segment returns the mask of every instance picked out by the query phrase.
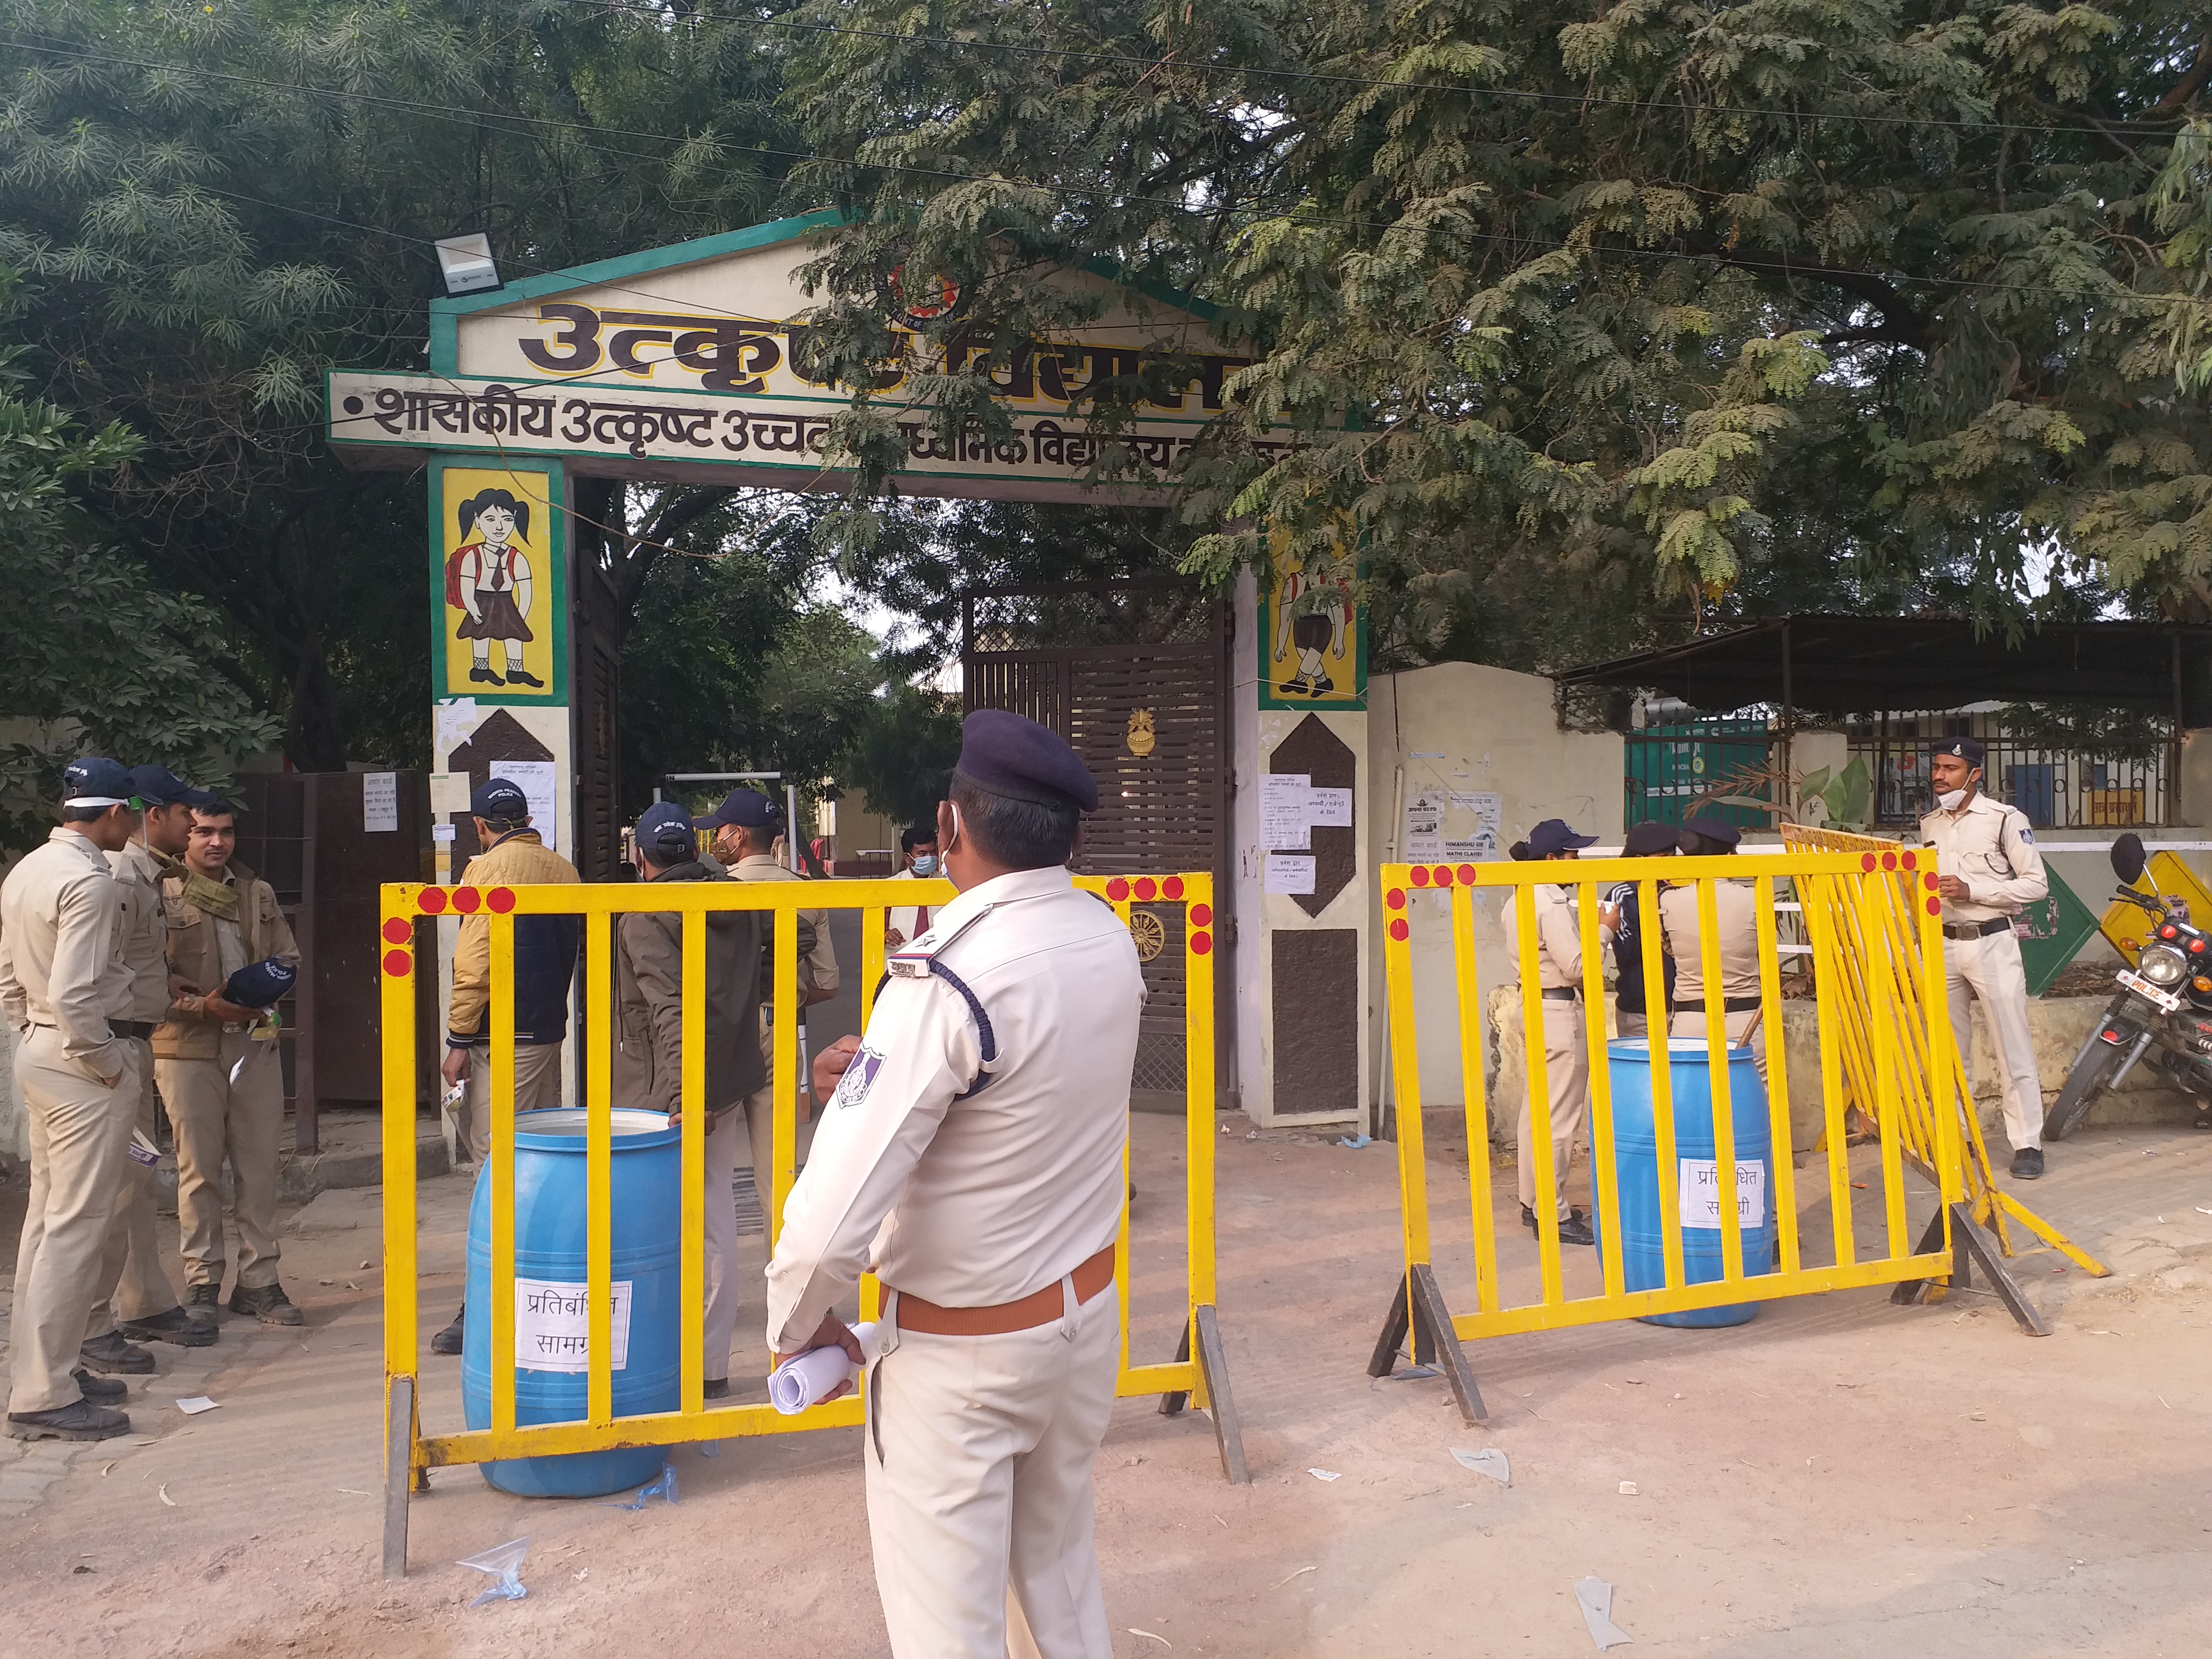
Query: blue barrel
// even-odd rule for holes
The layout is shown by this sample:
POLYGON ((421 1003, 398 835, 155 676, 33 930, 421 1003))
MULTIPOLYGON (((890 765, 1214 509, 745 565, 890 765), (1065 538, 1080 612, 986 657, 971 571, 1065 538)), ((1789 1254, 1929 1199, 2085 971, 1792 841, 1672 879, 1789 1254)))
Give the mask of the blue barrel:
MULTIPOLYGON (((675 1410, 679 1406, 681 1133, 657 1113, 618 1109, 611 1113, 611 1281, 629 1285, 627 1347, 617 1339, 611 1399, 616 1417, 675 1410)), ((518 1352, 526 1325, 538 1349, 575 1358, 586 1274, 586 1114, 580 1108, 530 1113, 517 1119, 514 1224, 516 1277, 567 1287, 539 1293, 540 1313, 517 1307, 518 1352)), ((480 1466, 486 1481, 503 1492, 526 1497, 594 1498, 646 1484, 660 1473, 665 1451, 647 1447, 487 1462, 480 1466)), ((463 1375, 465 1417, 471 1431, 490 1427, 490 1202, 487 1169, 480 1170, 472 1196, 468 1243, 463 1375)), ((582 1420, 587 1413, 587 1372, 530 1368, 517 1360, 516 1416, 518 1425, 582 1420)))
MULTIPOLYGON (((1608 1049, 1625 1287, 1630 1291, 1661 1288, 1666 1284, 1657 1147, 1655 1133, 1650 1042, 1637 1039, 1610 1041, 1608 1049)), ((1729 1086, 1736 1163, 1761 1166, 1759 1226, 1741 1229, 1743 1270, 1747 1278, 1775 1270, 1774 1189, 1768 1099, 1753 1053, 1747 1048, 1729 1050, 1729 1086)), ((1694 1185, 1711 1179, 1717 1164, 1707 1042, 1699 1037, 1674 1039, 1668 1043, 1676 1159, 1686 1168, 1674 1173, 1678 1197, 1686 1176, 1694 1185)), ((1684 1280, 1693 1285, 1723 1279, 1723 1232, 1717 1227, 1683 1227, 1684 1280)), ((1743 1324, 1757 1316, 1760 1304, 1747 1303, 1643 1317, 1649 1322, 1674 1327, 1708 1328, 1743 1324)), ((1739 1179, 1739 1206, 1745 1196, 1739 1179)))

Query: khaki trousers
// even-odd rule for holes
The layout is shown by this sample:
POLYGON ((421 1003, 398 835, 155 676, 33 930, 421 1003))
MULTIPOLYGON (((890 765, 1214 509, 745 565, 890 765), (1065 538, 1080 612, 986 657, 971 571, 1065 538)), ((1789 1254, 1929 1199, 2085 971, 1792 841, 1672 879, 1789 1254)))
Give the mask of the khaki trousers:
MULTIPOLYGON (((514 1109, 518 1115, 525 1112, 557 1109, 562 1103, 562 1060, 566 1043, 559 1042, 544 1044, 515 1043, 514 1109)), ((488 1049, 479 1048, 467 1050, 466 1093, 455 1116, 458 1136, 470 1162, 481 1165, 489 1156, 490 1142, 490 1087, 488 1049)))
POLYGON ((2027 1016, 2027 992, 2017 937, 2009 932, 1965 940, 1946 938, 1944 944, 1949 1011, 1954 1036, 1971 1078, 1971 997, 1979 1000, 1989 1026, 2003 1085, 2003 1113, 2008 1138, 2014 1150, 2041 1149, 2044 1112, 2041 1086, 2027 1016))
POLYGON ((115 1206, 144 1054, 136 1042, 119 1045, 126 1057, 125 1074, 112 1088, 102 1083, 84 1063, 64 1056, 61 1033, 49 1026, 33 1026, 16 1048, 14 1074, 24 1104, 31 1158, 31 1182, 19 1249, 11 1327, 10 1413, 41 1412, 70 1406, 82 1397, 73 1376, 94 1304, 100 1295, 106 1237, 115 1206))
POLYGON ((951 1337, 903 1331, 867 1376, 870 1426, 863 1437, 866 1493, 875 1567, 894 1659, 1007 1659, 1010 1601, 1015 1601, 1040 1659, 1113 1659, 1095 1545, 1092 1466, 1112 1411, 1121 1337, 1117 1297, 1110 1285, 1066 1318, 1005 1336, 951 1337))
MULTIPOLYGON (((774 1042, 770 1011, 764 1006, 761 1010, 760 1047, 769 1080, 743 1102, 757 1190, 765 1215, 771 1205, 769 1173, 773 1161, 774 1042)), ((795 1121, 793 1153, 796 1157, 795 1121)))
MULTIPOLYGON (((150 1318, 179 1308, 179 1299, 162 1267, 156 1216, 157 1171, 131 1158, 126 1152, 122 1163, 117 1203, 105 1245, 100 1297, 93 1308, 88 1330, 92 1339, 108 1334, 118 1322, 150 1318)), ((137 1042, 142 1070, 135 1125, 151 1143, 155 1134, 156 1095, 150 1043, 137 1042)))
POLYGON ((704 1287, 702 1377, 709 1381, 726 1379, 740 1294, 740 1278, 733 1186, 736 1149, 741 1130, 739 1110, 733 1109, 719 1114, 703 1140, 705 1192, 702 1261, 704 1287))
POLYGON ((1613 1012, 1616 1036, 1624 1040, 1644 1039, 1648 1037, 1650 1030, 1649 1017, 1645 1012, 1617 1009, 1613 1012))
MULTIPOLYGON (((1573 1141, 1583 1123, 1587 1105, 1588 1059, 1581 1003, 1547 998, 1543 1001, 1543 1043, 1547 1076, 1548 1123, 1553 1143, 1554 1197, 1564 1204, 1573 1141)), ((1536 1208, 1536 1176, 1534 1156, 1534 1067, 1530 1066, 1518 1126, 1518 1188, 1521 1204, 1533 1211, 1536 1208)))
POLYGON ((276 1283, 281 1250, 276 1234, 278 1156, 283 1120, 283 1080, 276 1042, 253 1040, 247 1032, 223 1030, 216 1060, 156 1060, 156 1078, 175 1132, 182 1250, 188 1282, 220 1285, 226 1268, 220 1174, 227 1156, 232 1170, 235 1228, 238 1235, 237 1287, 257 1290, 276 1283))
MULTIPOLYGON (((1759 1009, 1723 1013, 1723 1021, 1726 1040, 1732 1044, 1741 1040, 1746 1031, 1757 1028, 1751 1040, 1751 1048, 1762 1084, 1766 1080, 1766 1033, 1759 1009)), ((1670 1021, 1670 1034, 1673 1037, 1702 1039, 1707 1035, 1706 1018, 1703 1012, 1676 1012, 1670 1021)))

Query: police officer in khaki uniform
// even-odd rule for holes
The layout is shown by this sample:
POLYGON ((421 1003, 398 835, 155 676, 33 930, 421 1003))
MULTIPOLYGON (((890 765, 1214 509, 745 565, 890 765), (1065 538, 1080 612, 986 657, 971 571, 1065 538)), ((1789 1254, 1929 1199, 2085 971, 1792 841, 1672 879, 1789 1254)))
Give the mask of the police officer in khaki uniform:
MULTIPOLYGON (((714 813, 695 821, 696 827, 711 834, 711 851, 733 879, 746 881, 799 881, 806 878, 777 862, 772 850, 784 823, 783 809, 755 790, 741 787, 731 791, 714 813)), ((760 1043, 769 1080, 744 1101, 755 1188, 764 1210, 770 1205, 773 1121, 774 976, 764 969, 760 981, 760 1043)), ((839 988, 840 977, 830 935, 829 911, 817 908, 799 911, 802 936, 798 975, 800 1019, 805 1007, 830 999, 839 988)), ((773 928, 763 927, 763 940, 773 942, 773 928)))
MULTIPOLYGON (((1572 897, 1561 885, 1542 884, 1523 888, 1503 911, 1503 923, 1517 975, 1521 962, 1520 906, 1524 901, 1533 908, 1536 936, 1536 960, 1543 1013, 1547 1116, 1553 1149, 1553 1192, 1545 1197, 1558 1219, 1559 1238, 1562 1243, 1589 1245, 1595 1243, 1586 1212, 1565 1206, 1568 1167, 1588 1104, 1588 1055, 1582 995, 1583 969, 1579 923, 1572 897)), ((1540 1237, 1534 1151, 1535 1114, 1534 1066, 1528 1066, 1517 1132, 1518 1185, 1523 1224, 1540 1237)), ((1572 860, 1597 837, 1577 835, 1562 819, 1541 821, 1511 852, 1516 860, 1572 860)), ((1610 903, 1600 908, 1601 939, 1609 945, 1619 915, 1610 903)))
POLYGON ((2027 819, 2017 808, 1992 800, 1980 792, 1985 749, 1972 738, 1952 738, 1938 744, 1930 765, 1936 807, 1920 820, 1923 845, 1936 853, 1942 901, 1948 999, 1953 1034, 1962 1055, 1971 1053, 1970 994, 1981 1003, 2004 1079, 2003 1115, 2014 1154, 2009 1172, 2017 1178, 2035 1179, 2044 1173, 2042 1091, 2027 1018, 2027 990, 2013 920, 2021 908, 2048 896, 2048 880, 2027 819))
MULTIPOLYGON (((173 996, 197 993, 200 988, 170 974, 167 956, 167 931, 160 889, 166 874, 180 868, 194 810, 219 806, 219 797, 191 787, 160 765, 143 765, 131 770, 134 793, 143 804, 140 827, 123 849, 107 854, 125 910, 125 957, 131 975, 134 1042, 139 1043, 142 1073, 135 1125, 147 1148, 153 1146, 157 1108, 150 1039, 154 1028, 167 1018, 173 996)), ((207 1346, 217 1339, 214 1325, 187 1317, 162 1266, 155 1206, 156 1176, 153 1167, 133 1156, 125 1160, 118 1205, 106 1243, 100 1300, 94 1309, 86 1353, 88 1360, 117 1360, 117 1370, 152 1370, 151 1355, 132 1364, 126 1341, 163 1341, 186 1347, 207 1346)))
MULTIPOLYGON (((1721 878, 1713 883, 1723 1026, 1727 1040, 1733 1044, 1748 1036, 1762 1080, 1765 1076, 1765 1036, 1761 1015, 1756 891, 1749 878, 1721 878)), ((1705 967, 1697 888, 1692 883, 1662 889, 1659 906, 1666 945, 1675 963, 1674 1006, 1668 1030, 1674 1037, 1703 1038, 1707 1035, 1705 967)), ((1741 839, 1741 830, 1715 815, 1699 814, 1678 826, 1677 848, 1686 857, 1717 857, 1734 854, 1741 839)))
POLYGON ((830 1310, 871 1267, 885 1286, 880 1356, 868 1374, 863 1455, 876 1572, 895 1659, 998 1659, 1033 1651, 1046 1659, 1109 1659, 1115 1653, 1094 1546, 1092 1465, 1113 1407, 1121 1333, 1114 1275, 1130 1081, 1145 991, 1133 942, 1111 910, 1073 886, 1066 866, 1079 848, 1080 813, 1097 810, 1097 785, 1068 745, 1041 726, 1000 710, 968 715, 960 760, 938 820, 947 876, 959 892, 923 935, 896 955, 863 1040, 843 1038, 817 1061, 817 1088, 837 1082, 790 1200, 769 1273, 769 1344, 781 1355, 834 1344, 860 1358, 854 1336, 830 1310))
POLYGON ((127 1035, 132 988, 122 952, 122 899, 105 855, 123 848, 137 823, 130 774, 113 760, 88 757, 65 769, 62 823, 0 882, 0 1012, 20 1033, 14 1063, 30 1140, 31 1183, 18 1257, 9 1335, 12 1371, 6 1431, 15 1439, 100 1440, 129 1432, 129 1417, 105 1403, 126 1397, 127 1384, 87 1371, 80 1364, 139 1089, 140 1050, 127 1035))
POLYGON ((226 1266, 220 1174, 226 1157, 232 1169, 239 1254, 231 1310, 270 1324, 299 1325, 304 1317, 277 1281, 276 1194, 283 1099, 276 1030, 260 1009, 231 1003, 222 992, 240 969, 270 960, 296 968, 298 949, 270 885, 233 860, 236 828, 230 811, 219 806, 194 815, 182 869, 164 878, 163 894, 172 970, 203 990, 179 996, 153 1039, 157 1083, 176 1132, 179 1217, 188 1283, 186 1313, 213 1324, 226 1266))

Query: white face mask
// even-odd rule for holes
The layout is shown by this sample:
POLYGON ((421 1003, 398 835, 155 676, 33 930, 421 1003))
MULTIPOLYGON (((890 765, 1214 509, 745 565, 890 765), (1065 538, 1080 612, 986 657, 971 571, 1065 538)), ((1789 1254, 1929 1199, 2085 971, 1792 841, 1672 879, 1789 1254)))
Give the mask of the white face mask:
POLYGON ((912 857, 911 865, 914 874, 920 878, 930 878, 936 874, 939 861, 937 854, 916 854, 912 857))
POLYGON ((1966 799, 1966 791, 1962 788, 1939 793, 1935 799, 1940 809, 1948 812, 1958 811, 1966 799))

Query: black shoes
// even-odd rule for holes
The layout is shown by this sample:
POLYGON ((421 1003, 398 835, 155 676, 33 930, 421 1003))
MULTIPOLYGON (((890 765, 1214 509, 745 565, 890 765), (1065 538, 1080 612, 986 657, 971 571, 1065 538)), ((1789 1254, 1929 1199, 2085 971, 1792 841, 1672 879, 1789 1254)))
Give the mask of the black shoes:
POLYGON ((218 1335, 214 1323, 191 1319, 180 1306, 146 1319, 122 1322, 118 1328, 119 1334, 128 1340, 140 1343, 162 1341, 185 1347, 200 1347, 214 1344, 218 1335))
POLYGON ((465 1325, 465 1304, 456 1314, 451 1322, 431 1338, 429 1347, 433 1352, 442 1355, 458 1355, 463 1352, 465 1325))
POLYGON ((88 1400, 82 1400, 53 1410, 8 1414, 7 1432, 9 1437, 27 1441, 54 1439, 74 1441, 96 1441, 116 1437, 131 1431, 130 1419, 125 1413, 96 1405, 88 1400))
POLYGON ((127 1384, 117 1379, 97 1376, 81 1369, 73 1372, 73 1378, 77 1383, 85 1400, 94 1402, 118 1401, 126 1398, 129 1391, 127 1384))
POLYGON ((152 1373, 156 1367, 151 1352, 126 1340, 118 1331, 111 1333, 81 1345, 80 1359, 85 1368, 102 1373, 138 1375, 152 1373))
POLYGON ((484 665, 471 668, 469 678, 471 681, 501 686, 504 683, 499 675, 484 665))
POLYGON ((264 1324, 294 1327, 304 1324, 304 1313, 292 1303, 279 1284, 272 1284, 266 1286, 251 1288, 240 1285, 234 1289, 228 1306, 233 1313, 256 1317, 264 1324))
POLYGON ((212 1333, 216 1326, 222 1297, 219 1281, 216 1283, 195 1283, 188 1285, 184 1307, 185 1315, 191 1322, 203 1326, 212 1333))
POLYGON ((510 667, 506 677, 507 683, 525 684, 535 688, 542 688, 544 683, 537 677, 518 667, 510 667))
MULTIPOLYGON (((1589 1246, 1595 1242, 1585 1212, 1571 1208, 1566 1217, 1559 1220, 1558 1232, 1560 1243, 1589 1246)), ((1534 1234, 1540 1237, 1537 1218, 1530 1207, 1525 1205, 1522 1208, 1522 1223, 1534 1234)))
POLYGON ((702 1379, 702 1399, 710 1401, 727 1398, 730 1393, 730 1383, 727 1378, 716 1379, 702 1379))
POLYGON ((2041 1148, 2021 1148, 2014 1152, 2010 1167, 2010 1174, 2015 1178, 2030 1180, 2041 1178, 2045 1172, 2045 1156, 2041 1148))

